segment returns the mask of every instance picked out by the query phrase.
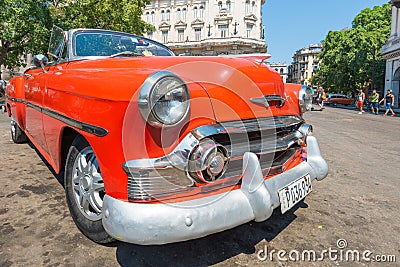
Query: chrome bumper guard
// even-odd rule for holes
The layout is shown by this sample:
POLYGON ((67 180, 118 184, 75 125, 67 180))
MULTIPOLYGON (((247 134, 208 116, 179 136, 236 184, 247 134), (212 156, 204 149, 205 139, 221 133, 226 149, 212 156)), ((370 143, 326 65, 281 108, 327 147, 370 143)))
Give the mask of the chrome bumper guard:
POLYGON ((306 161, 287 171, 264 181, 258 157, 253 153, 245 152, 243 163, 243 175, 241 188, 222 194, 206 197, 184 202, 165 204, 149 204, 131 203, 119 200, 106 195, 103 204, 103 224, 106 231, 115 238, 126 242, 144 245, 163 244, 188 240, 205 236, 226 230, 253 220, 258 222, 268 219, 271 215, 274 209, 280 206, 278 191, 295 180, 309 174, 312 180, 322 180, 328 174, 328 165, 321 155, 316 138, 312 136, 307 136, 307 149, 308 157, 306 161))

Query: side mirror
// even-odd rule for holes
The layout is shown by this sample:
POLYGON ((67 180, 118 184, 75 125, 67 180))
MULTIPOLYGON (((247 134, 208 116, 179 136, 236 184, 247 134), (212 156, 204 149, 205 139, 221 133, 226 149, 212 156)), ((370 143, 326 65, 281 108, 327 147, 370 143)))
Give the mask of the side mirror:
POLYGON ((41 54, 33 56, 35 57, 33 61, 35 66, 37 67, 41 67, 43 72, 46 72, 44 68, 47 64, 48 62, 48 58, 45 56, 41 54))

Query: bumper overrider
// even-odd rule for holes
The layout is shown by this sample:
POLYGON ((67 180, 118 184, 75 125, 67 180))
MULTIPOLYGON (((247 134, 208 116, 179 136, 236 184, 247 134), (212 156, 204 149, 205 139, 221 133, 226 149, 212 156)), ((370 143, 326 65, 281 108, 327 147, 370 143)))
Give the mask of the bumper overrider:
MULTIPOLYGON (((268 147, 264 147, 256 153, 250 152, 244 152, 240 162, 242 163, 242 176, 240 189, 183 202, 152 204, 128 202, 116 199, 106 195, 103 201, 103 224, 106 231, 116 239, 131 243, 146 245, 172 243, 201 237, 226 230, 253 220, 259 222, 268 219, 271 215, 274 209, 280 206, 278 191, 300 178, 310 175, 311 180, 321 180, 325 178, 328 172, 328 165, 321 155, 316 138, 304 132, 299 136, 302 130, 298 129, 295 135, 299 139, 303 138, 307 148, 307 160, 290 169, 264 181, 265 173, 259 158, 261 153, 268 153, 268 147)), ((137 168, 141 169, 157 168, 168 172, 164 165, 174 162, 184 164, 183 154, 188 158, 187 153, 182 153, 182 148, 196 147, 196 141, 200 137, 204 138, 204 134, 193 132, 194 136, 186 137, 177 148, 178 153, 172 153, 173 157, 168 159, 162 158, 155 160, 142 160, 124 163, 124 170, 136 173, 137 168)), ((287 140, 291 136, 287 136, 283 139, 287 146, 293 146, 294 140, 287 140)), ((280 148, 280 140, 275 143, 275 148, 280 148)), ((207 135, 213 134, 207 129, 207 135)))

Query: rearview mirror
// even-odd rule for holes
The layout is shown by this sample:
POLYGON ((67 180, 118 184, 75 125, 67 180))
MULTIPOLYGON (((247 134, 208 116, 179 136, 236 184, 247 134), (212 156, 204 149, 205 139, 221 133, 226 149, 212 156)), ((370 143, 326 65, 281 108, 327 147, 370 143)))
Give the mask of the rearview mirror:
POLYGON ((48 62, 48 58, 45 56, 41 54, 33 56, 35 57, 33 61, 35 66, 37 67, 41 67, 43 72, 46 72, 44 68, 47 64, 48 62))

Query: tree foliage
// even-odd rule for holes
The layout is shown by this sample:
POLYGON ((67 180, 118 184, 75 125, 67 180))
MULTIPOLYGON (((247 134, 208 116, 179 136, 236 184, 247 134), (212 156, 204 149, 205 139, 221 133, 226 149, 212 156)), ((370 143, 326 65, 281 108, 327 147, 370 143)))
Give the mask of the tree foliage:
POLYGON ((352 28, 339 31, 330 31, 323 42, 323 52, 318 56, 321 60, 320 69, 317 74, 313 77, 312 82, 328 89, 333 92, 350 92, 367 86, 371 86, 382 89, 384 85, 385 60, 380 55, 382 49, 382 45, 387 41, 390 34, 391 22, 391 7, 388 3, 381 6, 377 6, 372 9, 367 8, 361 11, 354 19, 352 23, 352 28))
POLYGON ((128 32, 140 35, 149 30, 153 30, 153 26, 150 25, 141 20, 142 9, 150 0, 54 0, 50 1, 42 0, 0 0, 0 65, 4 65, 11 69, 22 65, 21 56, 28 53, 37 54, 46 52, 51 31, 52 25, 55 24, 66 30, 74 28, 98 28, 128 32))
POLYGON ((63 10, 62 20, 58 19, 57 23, 64 28, 97 28, 121 31, 130 33, 141 34, 148 30, 153 30, 153 27, 141 20, 142 10, 144 6, 150 2, 150 0, 77 0, 75 1, 71 1, 69 5, 65 6, 63 10))
POLYGON ((51 26, 51 19, 47 1, 29 0, 21 0, 17 1, 13 0, 0 0, 0 65, 4 65, 7 67, 12 68, 21 65, 20 57, 25 53, 29 53, 36 49, 43 50, 48 39, 48 30, 51 26))

